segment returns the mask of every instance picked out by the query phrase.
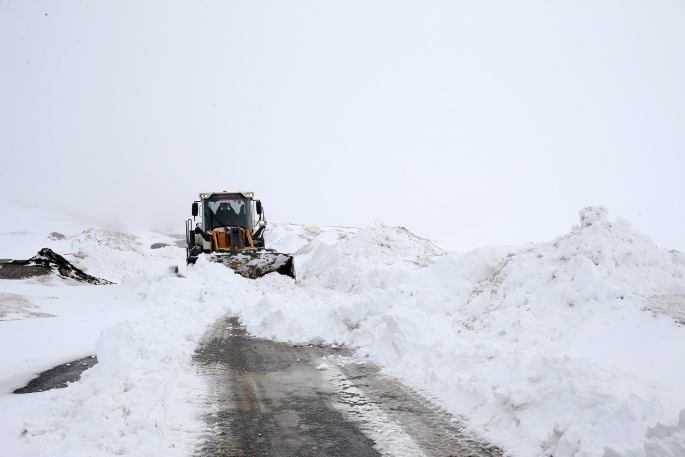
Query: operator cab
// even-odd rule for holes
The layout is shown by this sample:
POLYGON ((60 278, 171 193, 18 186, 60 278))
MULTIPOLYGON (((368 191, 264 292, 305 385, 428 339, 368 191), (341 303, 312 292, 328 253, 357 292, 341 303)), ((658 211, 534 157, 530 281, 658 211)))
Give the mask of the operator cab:
POLYGON ((203 225, 207 230, 211 230, 222 227, 241 227, 245 229, 251 229, 255 226, 252 211, 252 200, 240 194, 214 194, 210 197, 202 200, 202 213, 203 225))

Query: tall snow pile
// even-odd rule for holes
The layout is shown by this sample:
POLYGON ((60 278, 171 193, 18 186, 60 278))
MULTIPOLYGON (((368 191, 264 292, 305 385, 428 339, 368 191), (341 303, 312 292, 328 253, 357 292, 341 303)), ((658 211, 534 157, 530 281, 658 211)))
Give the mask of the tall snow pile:
POLYGON ((283 293, 276 288, 264 296, 256 307, 246 309, 241 316, 250 331, 266 337, 295 342, 318 341, 359 347, 358 355, 372 357, 389 371, 427 392, 452 411, 467 417, 476 429, 520 455, 619 455, 632 456, 681 455, 657 452, 660 435, 647 432, 659 422, 674 423, 685 403, 685 372, 677 363, 685 348, 685 333, 671 318, 642 311, 649 297, 685 292, 685 255, 656 247, 648 237, 639 234, 621 217, 611 224, 603 207, 589 207, 580 211, 580 225, 551 242, 533 244, 510 252, 505 248, 480 249, 463 255, 445 253, 413 235, 379 224, 320 243, 314 238, 308 261, 297 271, 303 286, 298 294, 283 293), (672 375, 670 379, 653 381, 644 365, 656 363, 672 375))
MULTIPOLYGON (((658 249, 649 238, 630 228, 630 223, 620 218, 613 224, 607 220, 607 209, 588 207, 580 212, 580 225, 574 227, 570 233, 548 243, 540 243, 508 257, 495 273, 475 291, 479 295, 471 300, 473 309, 477 309, 484 303, 499 308, 531 306, 538 312, 543 312, 551 306, 554 313, 559 313, 558 304, 565 304, 569 307, 580 306, 590 303, 597 304, 626 299, 645 298, 655 295, 685 292, 683 285, 685 257, 682 253, 658 249)), ((568 317, 579 314, 571 313, 568 317)))

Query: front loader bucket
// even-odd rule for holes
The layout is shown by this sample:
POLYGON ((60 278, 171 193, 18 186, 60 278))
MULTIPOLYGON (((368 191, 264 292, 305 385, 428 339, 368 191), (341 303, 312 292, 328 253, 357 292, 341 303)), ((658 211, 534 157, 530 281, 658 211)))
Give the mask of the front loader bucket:
POLYGON ((207 259, 214 262, 220 263, 230 268, 242 276, 247 278, 254 279, 261 277, 273 272, 295 278, 295 273, 292 255, 279 253, 268 249, 259 248, 235 252, 221 251, 207 255, 207 259))

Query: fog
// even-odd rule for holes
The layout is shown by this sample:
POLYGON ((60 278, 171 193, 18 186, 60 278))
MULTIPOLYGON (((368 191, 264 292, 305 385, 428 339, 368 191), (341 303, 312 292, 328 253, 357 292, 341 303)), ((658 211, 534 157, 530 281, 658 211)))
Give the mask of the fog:
POLYGON ((491 244, 520 244, 551 239, 570 230, 583 206, 604 205, 662 246, 685 250, 685 2, 412 2, 44 1, 4 1, 0 1, 0 195, 117 220, 126 225, 165 229, 181 226, 199 192, 251 190, 262 200, 269 221, 363 227, 377 220, 408 229, 458 251, 491 244))

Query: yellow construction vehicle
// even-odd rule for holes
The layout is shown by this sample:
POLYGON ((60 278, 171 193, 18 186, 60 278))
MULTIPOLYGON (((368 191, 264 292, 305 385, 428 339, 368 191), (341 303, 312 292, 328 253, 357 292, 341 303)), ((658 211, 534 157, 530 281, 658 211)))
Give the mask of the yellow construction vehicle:
POLYGON ((267 223, 263 206, 259 200, 255 200, 253 192, 222 192, 199 193, 199 199, 192 204, 192 219, 186 220, 187 264, 194 264, 200 255, 206 256, 208 260, 224 264, 242 276, 254 279, 275 272, 295 278, 293 259, 291 255, 279 253, 271 249, 265 249, 264 233, 267 223), (199 216, 200 222, 195 221, 199 216))

